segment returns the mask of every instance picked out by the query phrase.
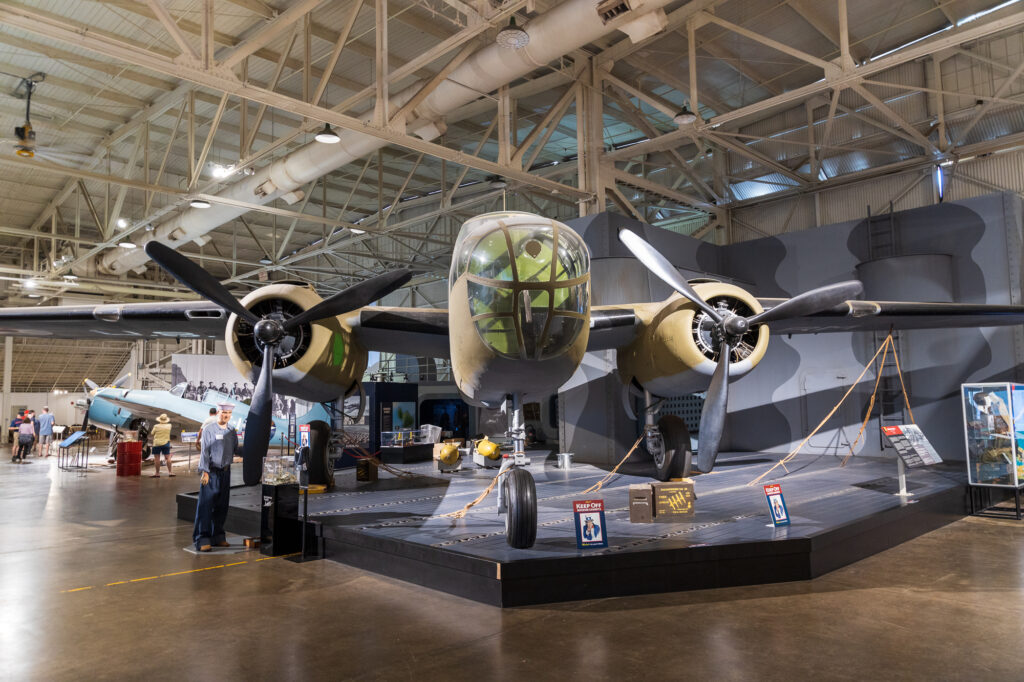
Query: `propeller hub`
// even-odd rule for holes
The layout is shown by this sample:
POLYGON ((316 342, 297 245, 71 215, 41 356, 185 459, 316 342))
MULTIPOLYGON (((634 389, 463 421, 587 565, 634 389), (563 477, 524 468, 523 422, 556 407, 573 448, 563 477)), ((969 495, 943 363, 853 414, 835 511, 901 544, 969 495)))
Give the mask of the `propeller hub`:
POLYGON ((254 336, 265 346, 271 346, 276 345, 285 337, 285 331, 280 320, 272 319, 262 319, 254 325, 254 336))
POLYGON ((744 335, 749 329, 749 323, 744 317, 737 315, 731 315, 724 320, 722 324, 724 332, 730 337, 738 337, 744 335))

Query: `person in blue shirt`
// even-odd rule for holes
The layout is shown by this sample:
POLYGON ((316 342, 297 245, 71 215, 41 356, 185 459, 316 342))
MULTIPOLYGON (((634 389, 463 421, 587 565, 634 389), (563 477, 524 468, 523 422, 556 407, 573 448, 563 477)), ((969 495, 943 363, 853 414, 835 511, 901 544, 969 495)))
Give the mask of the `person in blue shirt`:
POLYGON ((212 546, 225 547, 230 546, 226 539, 224 527, 229 505, 230 491, 230 467, 234 457, 240 453, 237 431, 229 424, 233 409, 233 403, 218 403, 217 422, 203 426, 201 433, 201 453, 198 467, 201 485, 197 505, 193 537, 196 549, 201 552, 211 551, 212 546))
POLYGON ((48 406, 44 406, 42 414, 37 418, 39 440, 40 454, 45 457, 49 457, 53 434, 54 416, 50 411, 48 406))

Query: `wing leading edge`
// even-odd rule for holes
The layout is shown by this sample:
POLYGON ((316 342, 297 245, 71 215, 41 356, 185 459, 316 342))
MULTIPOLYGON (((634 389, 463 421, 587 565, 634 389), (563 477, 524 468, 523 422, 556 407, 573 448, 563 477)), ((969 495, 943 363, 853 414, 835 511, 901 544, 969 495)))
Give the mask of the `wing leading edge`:
POLYGON ((141 338, 219 338, 223 336, 227 315, 221 307, 204 301, 166 302, 11 308, 0 309, 0 335, 60 338, 112 338, 126 340, 141 338))
MULTIPOLYGON (((778 321, 772 324, 772 332, 780 334, 807 334, 833 332, 874 331, 885 331, 891 328, 905 330, 922 329, 1005 326, 1024 324, 1024 306, 956 303, 936 303, 893 301, 873 301, 851 300, 825 311, 809 316, 778 321)), ((777 305, 787 299, 777 298, 766 298, 758 300, 766 310, 777 305)))

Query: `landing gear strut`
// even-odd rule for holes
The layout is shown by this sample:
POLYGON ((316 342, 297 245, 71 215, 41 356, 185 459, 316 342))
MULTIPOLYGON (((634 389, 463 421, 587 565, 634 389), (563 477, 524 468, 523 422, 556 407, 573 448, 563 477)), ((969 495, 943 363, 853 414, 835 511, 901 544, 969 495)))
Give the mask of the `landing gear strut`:
POLYGON ((655 423, 655 416, 658 410, 658 405, 649 392, 645 390, 645 447, 652 456, 656 467, 656 478, 661 481, 667 481, 673 478, 687 477, 691 474, 692 454, 689 433, 684 420, 674 415, 664 415, 655 423))
POLYGON ((525 429, 523 423, 523 416, 521 395, 515 394, 504 403, 511 422, 508 434, 513 440, 513 453, 505 455, 499 472, 498 501, 498 511, 505 514, 506 539, 509 545, 515 548, 529 548, 535 543, 537 527, 537 503, 535 482, 531 473, 523 467, 531 462, 525 456, 525 429))

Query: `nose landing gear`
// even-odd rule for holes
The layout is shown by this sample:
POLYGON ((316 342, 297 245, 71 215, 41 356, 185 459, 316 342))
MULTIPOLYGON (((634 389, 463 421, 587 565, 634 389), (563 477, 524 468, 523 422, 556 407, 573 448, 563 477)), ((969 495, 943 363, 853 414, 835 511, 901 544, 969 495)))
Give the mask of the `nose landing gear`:
POLYGON ((525 455, 525 430, 523 424, 522 395, 516 394, 505 402, 506 412, 511 408, 511 423, 508 433, 513 442, 513 453, 505 455, 498 475, 501 479, 498 488, 498 512, 505 514, 506 541, 514 548, 528 548, 533 546, 536 540, 537 522, 537 501, 535 481, 531 473, 524 467, 531 462, 525 455))

